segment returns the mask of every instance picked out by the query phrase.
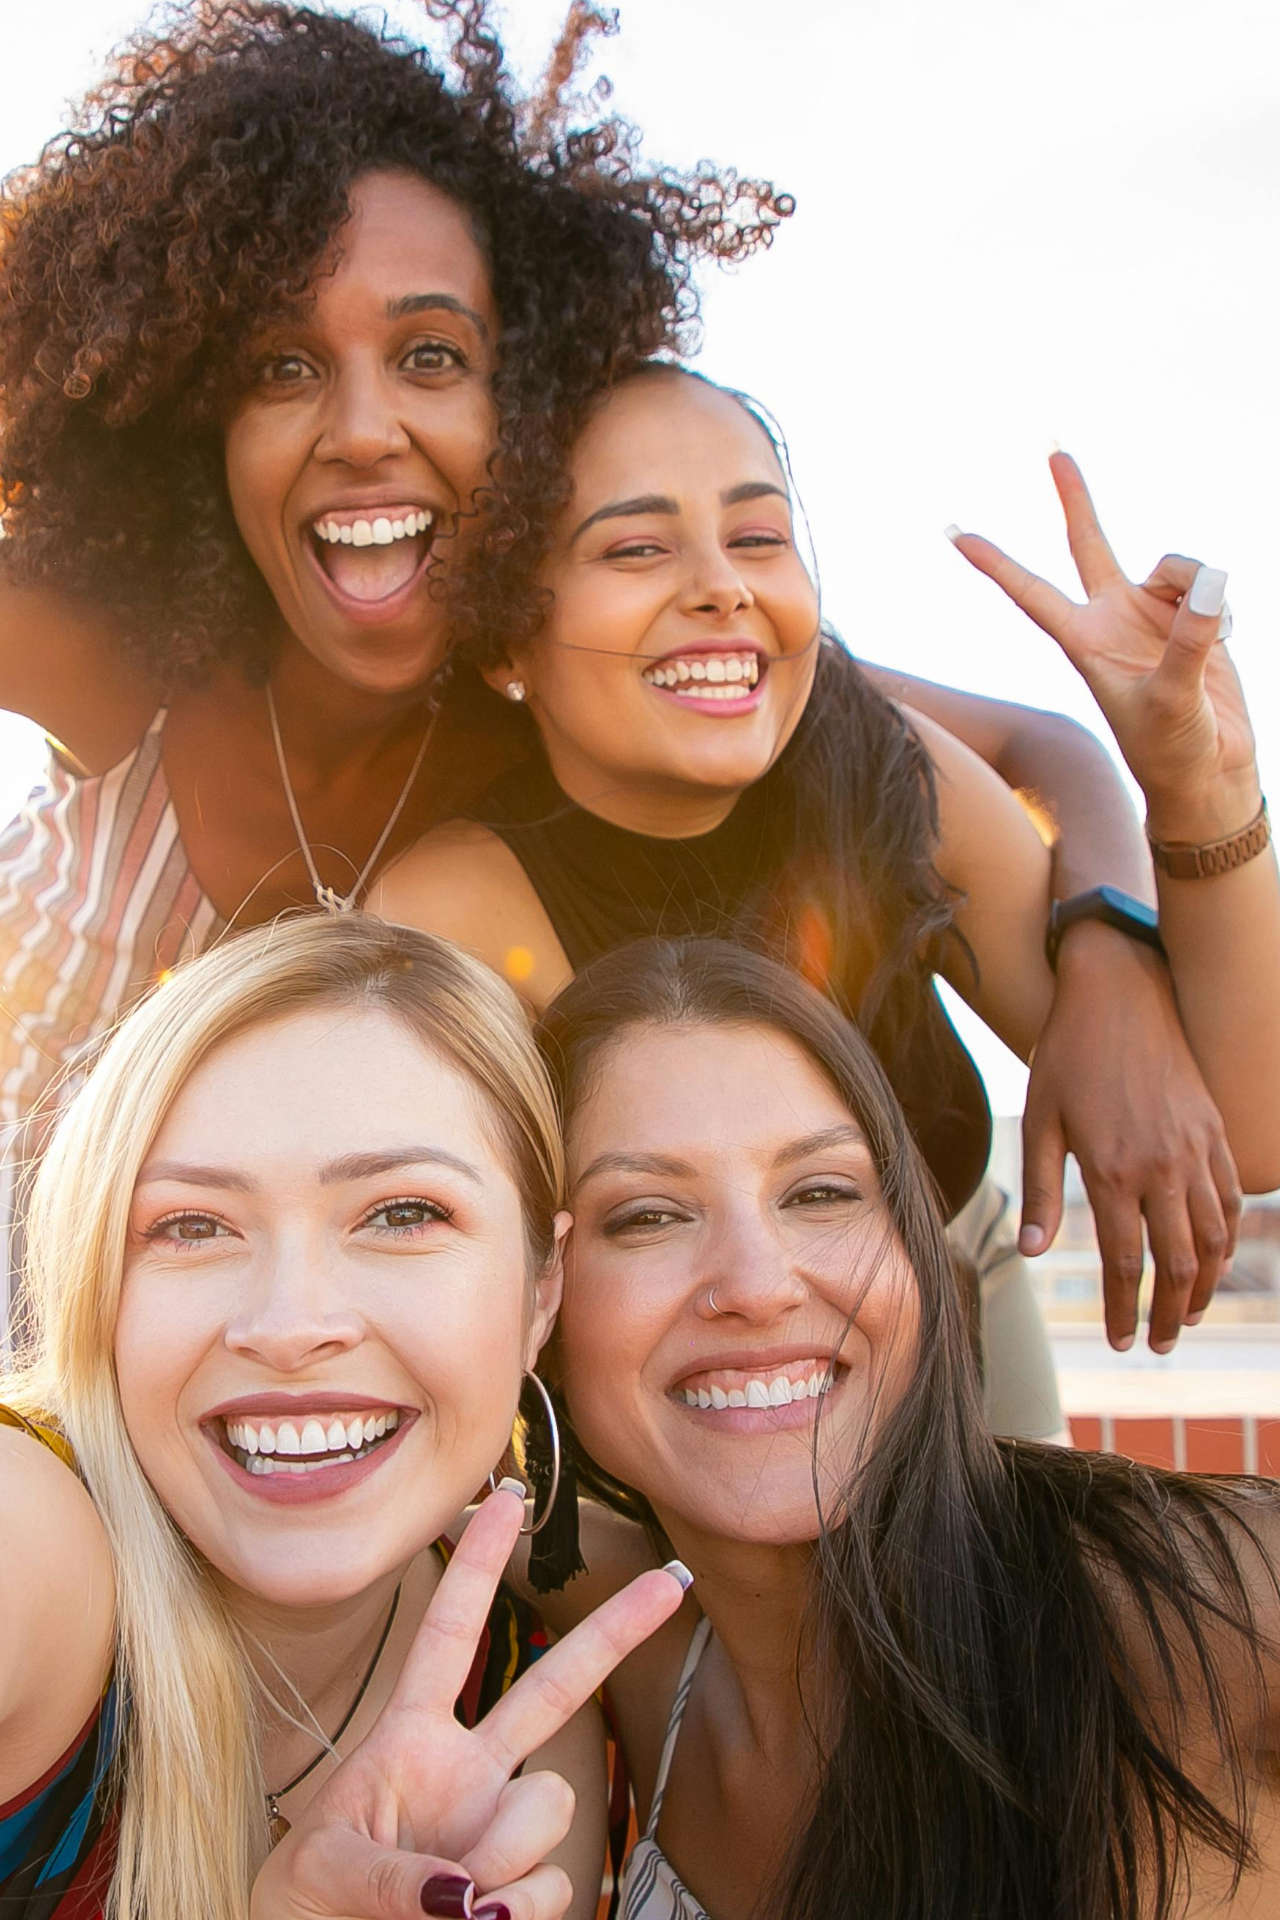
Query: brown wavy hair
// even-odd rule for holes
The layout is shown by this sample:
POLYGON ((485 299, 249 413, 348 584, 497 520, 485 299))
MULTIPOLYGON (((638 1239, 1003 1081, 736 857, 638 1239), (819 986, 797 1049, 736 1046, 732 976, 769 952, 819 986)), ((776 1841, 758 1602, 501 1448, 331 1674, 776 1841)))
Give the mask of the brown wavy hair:
POLYGON ((167 683, 232 659, 261 674, 270 663, 273 605, 233 523, 223 472, 222 423, 241 383, 249 336, 305 303, 317 264, 348 216, 351 184, 370 169, 407 169, 441 188, 467 211, 489 259, 501 322, 494 384, 499 434, 482 499, 475 569, 449 587, 451 619, 465 632, 482 619, 487 564, 539 529, 555 510, 549 494, 590 397, 645 356, 686 346, 698 312, 691 272, 699 259, 739 260, 767 241, 792 202, 765 185, 704 164, 688 173, 644 166, 635 129, 601 110, 604 88, 575 96, 572 83, 590 41, 613 21, 575 0, 539 94, 519 100, 483 0, 423 0, 447 41, 442 61, 386 29, 275 0, 189 0, 157 35, 134 36, 69 127, 6 183, 0 206, 0 519, 6 577, 91 599, 115 618, 138 666, 167 683))

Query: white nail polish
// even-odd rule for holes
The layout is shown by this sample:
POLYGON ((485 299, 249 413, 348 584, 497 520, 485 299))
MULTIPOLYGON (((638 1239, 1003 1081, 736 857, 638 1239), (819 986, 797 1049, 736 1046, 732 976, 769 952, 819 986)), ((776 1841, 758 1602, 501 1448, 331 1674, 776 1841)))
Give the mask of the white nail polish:
POLYGON ((496 1492, 513 1494, 522 1501, 526 1498, 526 1485, 516 1477, 504 1477, 497 1485, 496 1492))
POLYGON ((1192 613, 1201 616, 1220 614, 1224 603, 1227 575, 1225 571, 1202 565, 1198 569, 1187 597, 1187 606, 1192 613))
POLYGON ((1218 625, 1217 640, 1223 642, 1229 639, 1233 631, 1233 619, 1230 604, 1224 601, 1218 625))
POLYGON ((957 524, 951 523, 944 528, 944 533, 947 538, 954 543, 961 534, 962 530, 957 524))
POLYGON ((662 1570, 675 1579, 683 1591, 687 1591, 693 1583, 694 1577, 691 1571, 677 1558, 664 1565, 662 1570))

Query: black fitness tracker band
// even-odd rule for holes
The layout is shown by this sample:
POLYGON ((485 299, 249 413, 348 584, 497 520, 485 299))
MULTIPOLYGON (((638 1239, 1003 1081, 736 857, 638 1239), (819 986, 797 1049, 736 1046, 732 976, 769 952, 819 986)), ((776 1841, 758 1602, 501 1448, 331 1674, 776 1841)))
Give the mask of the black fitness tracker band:
POLYGON ((1164 949, 1156 910, 1117 887, 1102 885, 1062 900, 1054 901, 1051 906, 1045 940, 1045 955, 1051 969, 1055 969, 1062 938, 1071 926, 1083 920, 1096 920, 1146 944, 1163 957, 1164 949))

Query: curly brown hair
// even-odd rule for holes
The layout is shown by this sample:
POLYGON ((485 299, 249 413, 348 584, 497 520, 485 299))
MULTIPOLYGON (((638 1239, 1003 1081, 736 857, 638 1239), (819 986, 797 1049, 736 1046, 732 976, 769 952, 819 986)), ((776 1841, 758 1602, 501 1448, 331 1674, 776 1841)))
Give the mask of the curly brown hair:
POLYGON ((538 96, 520 102, 482 0, 423 0, 427 14, 448 29, 447 77, 425 48, 351 19, 268 0, 195 0, 167 18, 164 33, 131 39, 74 124, 6 184, 0 204, 0 508, 5 576, 89 599, 115 617, 136 665, 165 682, 198 676, 225 660, 263 674, 273 650, 272 602, 233 522, 223 471, 222 423, 241 382, 249 337, 305 302, 318 262, 348 217, 351 185, 370 169, 407 169, 442 189, 468 212, 489 260, 501 323, 494 388, 499 428, 471 566, 448 588, 454 630, 473 634, 490 621, 489 568, 550 520, 549 498, 589 398, 639 359, 686 344, 698 308, 691 274, 699 258, 739 259, 767 240, 792 203, 766 186, 704 164, 686 174, 642 166, 634 128, 599 111, 603 88, 577 99, 568 93, 588 41, 614 21, 576 0, 538 96))

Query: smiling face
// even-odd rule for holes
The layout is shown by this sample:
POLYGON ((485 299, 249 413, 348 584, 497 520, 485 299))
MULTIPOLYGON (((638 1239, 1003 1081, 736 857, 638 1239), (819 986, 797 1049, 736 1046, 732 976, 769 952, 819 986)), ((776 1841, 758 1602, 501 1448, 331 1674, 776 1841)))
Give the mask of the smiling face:
POLYGON ((139 1463, 168 1512, 194 1546, 236 1587, 283 1605, 317 1605, 357 1593, 422 1550, 476 1492, 508 1444, 520 1380, 545 1336, 559 1291, 554 1274, 530 1286, 519 1193, 484 1098, 475 1086, 384 1011, 341 1006, 295 1013, 231 1038, 202 1061, 168 1112, 136 1183, 114 1350, 123 1414, 139 1463))
POLYGON ((920 1320, 916 1284, 884 1205, 867 1143, 832 1084, 794 1040, 769 1027, 719 1024, 627 1028, 597 1061, 568 1133, 572 1230, 560 1327, 565 1384, 575 1427, 588 1451, 616 1477, 645 1494, 665 1524, 719 1538, 785 1544, 813 1540, 818 1530, 812 1474, 814 1422, 819 1424, 819 1484, 827 1511, 876 1422, 899 1400, 914 1364, 920 1320))
MULTIPOLYGON (((626 826, 629 803, 733 798, 768 769, 794 730, 808 696, 816 660, 817 596, 794 545, 785 475, 761 426, 735 398, 675 371, 638 376, 620 386, 596 412, 574 451, 571 495, 544 578, 555 599, 543 632, 512 665, 523 680, 554 771, 570 796, 626 826)), ((511 667, 490 677, 501 691, 511 667)))
POLYGON ((484 256, 466 212, 442 192, 413 175, 378 172, 359 179, 351 193, 351 214, 301 316, 266 331, 249 349, 250 383, 231 414, 226 431, 226 475, 237 525, 294 638, 340 679, 383 693, 404 692, 424 685, 446 651, 446 613, 426 577, 435 541, 439 572, 456 550, 455 522, 481 482, 496 431, 490 381, 499 322, 484 256))

